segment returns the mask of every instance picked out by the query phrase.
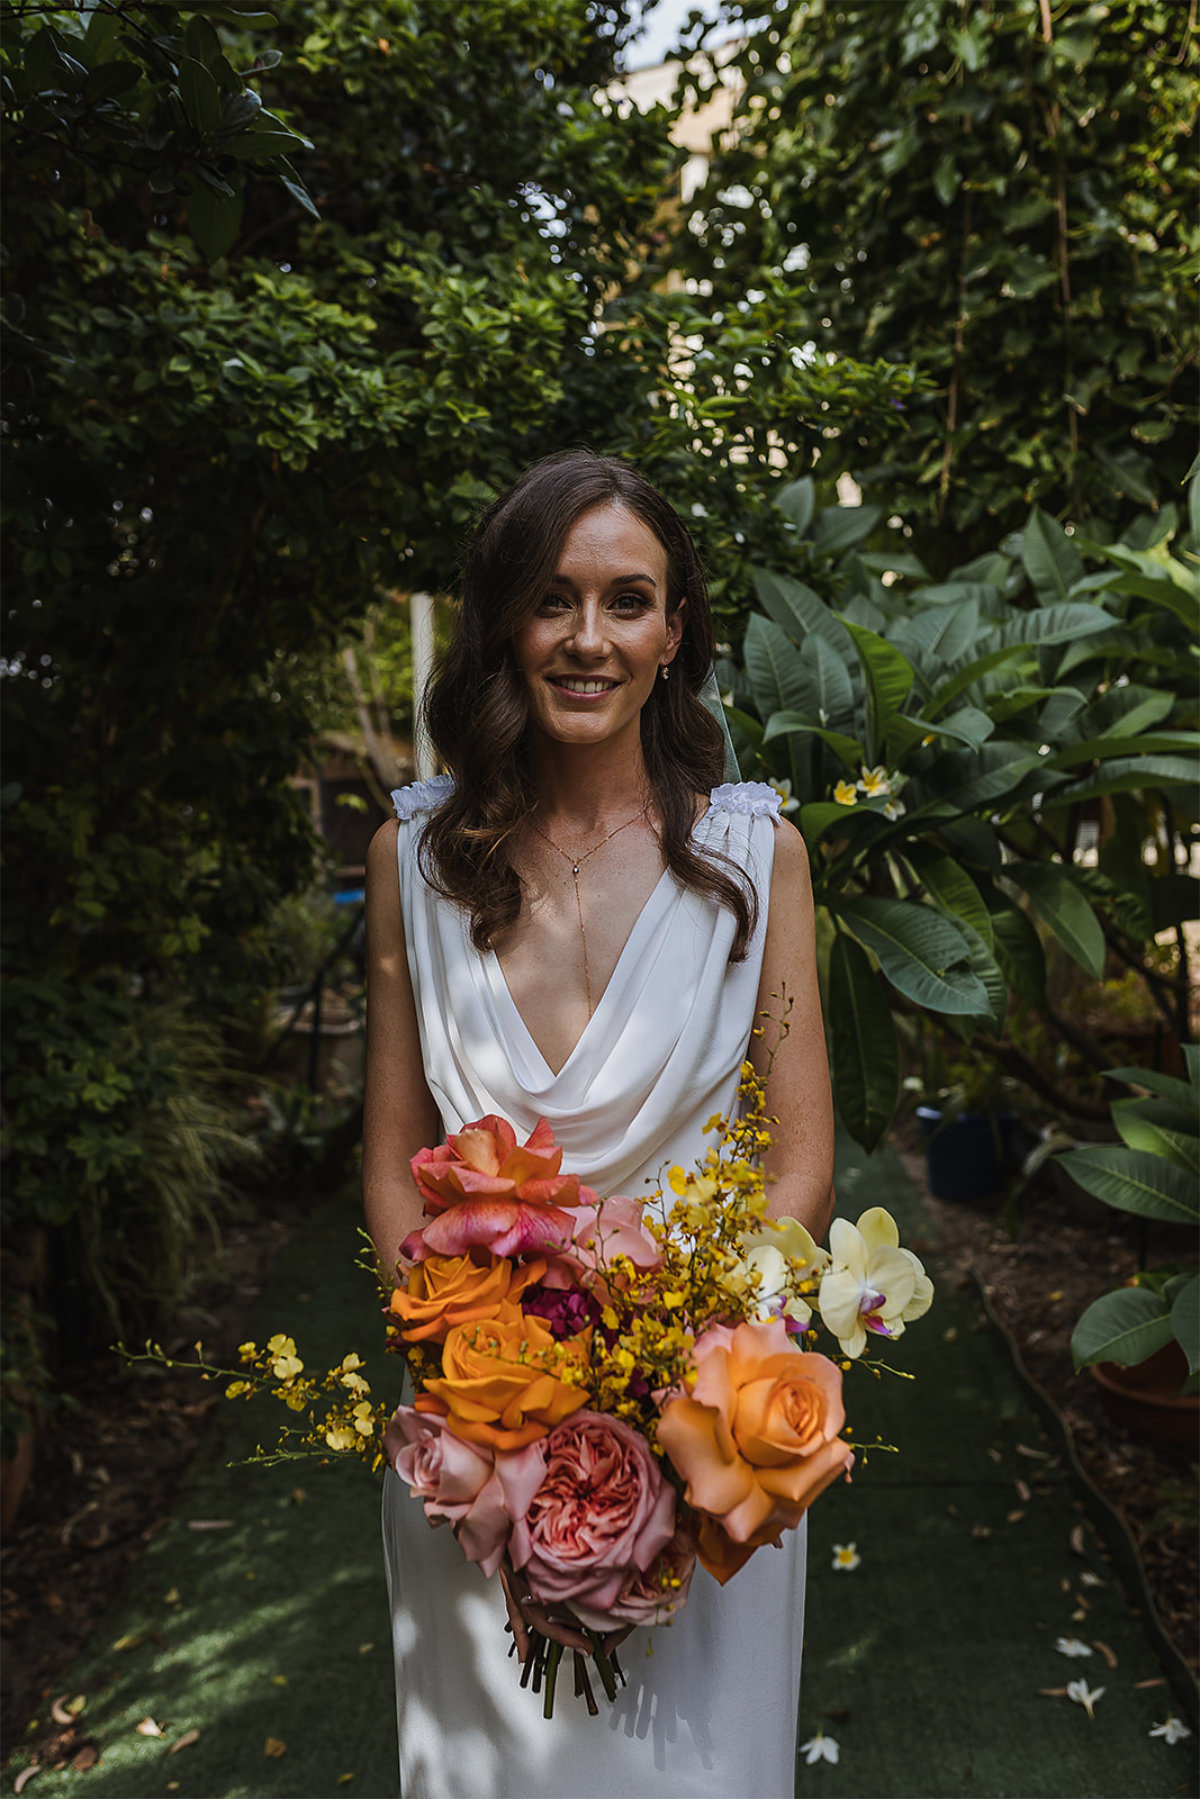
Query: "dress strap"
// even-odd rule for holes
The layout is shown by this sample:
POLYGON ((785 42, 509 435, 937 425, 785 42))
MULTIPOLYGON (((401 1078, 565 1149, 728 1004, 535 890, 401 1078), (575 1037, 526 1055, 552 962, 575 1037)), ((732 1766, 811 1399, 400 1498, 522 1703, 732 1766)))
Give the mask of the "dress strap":
POLYGON ((782 803, 782 796, 776 788, 764 782, 738 782, 719 785, 710 791, 710 804, 713 810, 778 818, 782 803))
POLYGON ((393 790, 390 795, 397 818, 403 823, 417 815, 435 810, 445 799, 454 786, 453 776, 443 774, 393 790))

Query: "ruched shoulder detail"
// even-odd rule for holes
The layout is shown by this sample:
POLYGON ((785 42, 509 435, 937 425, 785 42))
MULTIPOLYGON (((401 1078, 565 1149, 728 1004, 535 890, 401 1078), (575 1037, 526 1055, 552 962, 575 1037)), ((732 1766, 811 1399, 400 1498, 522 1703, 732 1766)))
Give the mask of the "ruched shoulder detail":
POLYGON ((713 810, 757 816, 778 817, 783 800, 779 792, 769 784, 760 782, 724 783, 712 789, 709 797, 713 810))
POLYGON ((432 811, 447 797, 454 784, 452 776, 443 774, 393 790, 390 795, 396 815, 401 822, 405 822, 420 814, 432 811))

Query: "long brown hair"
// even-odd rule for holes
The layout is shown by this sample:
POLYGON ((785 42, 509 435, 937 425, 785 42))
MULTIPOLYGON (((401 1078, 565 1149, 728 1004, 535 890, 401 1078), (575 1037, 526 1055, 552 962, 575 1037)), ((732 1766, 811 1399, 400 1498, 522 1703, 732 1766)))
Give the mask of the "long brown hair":
POLYGON ((723 780, 724 742, 720 727, 698 696, 713 661, 713 634, 706 584, 692 538, 673 508, 643 476, 615 460, 578 448, 552 455, 536 463, 484 514, 468 546, 461 574, 461 604, 455 636, 425 699, 425 722, 432 744, 456 785, 424 827, 420 849, 422 871, 433 888, 471 913, 471 940, 481 951, 517 919, 522 901, 521 883, 508 847, 538 806, 526 744, 528 694, 511 652, 514 633, 527 622, 552 581, 565 540, 576 520, 599 505, 622 504, 655 534, 667 553, 666 615, 672 616, 686 597, 682 638, 667 682, 656 682, 641 714, 641 742, 652 798, 662 822, 661 843, 667 865, 682 887, 728 906, 738 922, 731 959, 742 960, 757 918, 757 898, 745 877, 723 856, 700 854, 691 846, 696 797, 723 780))

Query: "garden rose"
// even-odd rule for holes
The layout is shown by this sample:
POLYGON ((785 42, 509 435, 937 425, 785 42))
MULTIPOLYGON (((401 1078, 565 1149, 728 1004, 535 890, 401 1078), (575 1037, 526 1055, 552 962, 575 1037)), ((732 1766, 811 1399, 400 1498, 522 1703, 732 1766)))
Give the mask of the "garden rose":
POLYGON ((443 1349, 441 1378, 429 1378, 415 1402, 417 1411, 447 1415, 452 1429, 468 1442, 503 1450, 515 1450, 528 1446, 587 1403, 585 1389, 565 1378, 564 1359, 582 1368, 585 1351, 582 1341, 559 1345, 547 1325, 537 1317, 522 1318, 518 1312, 516 1318, 495 1318, 457 1326, 448 1333, 443 1349))
POLYGON ((853 1451, 837 1437, 844 1423, 840 1370, 826 1357, 794 1350, 782 1321, 712 1327, 695 1345, 696 1372, 690 1393, 667 1396, 659 1423, 659 1442, 686 1483, 686 1499, 712 1523, 701 1525, 699 1555, 709 1571, 724 1583, 745 1559, 736 1546, 751 1549, 777 1540, 782 1529, 794 1526, 808 1506, 836 1477, 853 1466, 853 1451), (727 1545, 713 1532, 713 1523, 731 1544, 727 1545))
POLYGON ((603 1633, 621 1624, 653 1626, 666 1623, 686 1602, 697 1557, 696 1538, 684 1525, 678 1525, 672 1539, 644 1570, 634 1566, 628 1571, 611 1606, 602 1612, 577 1599, 572 1600, 571 1609, 585 1626, 603 1633))
POLYGON ((532 1592, 543 1604, 582 1603, 592 1614, 609 1615, 631 1571, 646 1573, 671 1541, 675 1530, 675 1498, 644 1438, 621 1419, 586 1411, 558 1426, 544 1441, 545 1475, 524 1516, 515 1523, 509 1551, 514 1564, 522 1570, 532 1592))
POLYGON ((655 1268, 661 1259, 660 1248, 642 1224, 642 1205, 639 1201, 621 1196, 612 1196, 596 1206, 581 1201, 571 1220, 571 1239, 562 1257, 587 1272, 609 1269, 617 1256, 625 1256, 639 1269, 655 1268))
POLYGON ((540 1120, 524 1146, 519 1146, 511 1124, 491 1114, 434 1148, 423 1148, 411 1159, 411 1172, 433 1222, 405 1239, 401 1253, 418 1263, 435 1254, 453 1256, 477 1246, 503 1257, 560 1248, 571 1239, 573 1220, 567 1208, 598 1203, 598 1196, 575 1176, 560 1174, 562 1153, 546 1120, 540 1120))
POLYGON ((454 1326, 504 1314, 506 1304, 511 1309, 526 1288, 541 1279, 547 1268, 544 1259, 518 1265, 477 1250, 456 1257, 430 1256, 411 1269, 406 1288, 394 1290, 389 1308, 401 1321, 402 1335, 413 1342, 429 1339, 442 1342, 454 1326))
POLYGON ((539 1444, 507 1453, 472 1445, 460 1439, 441 1417, 400 1405, 384 1430, 385 1447, 392 1466, 423 1504, 430 1523, 450 1522, 468 1560, 479 1563, 487 1576, 494 1574, 505 1552, 514 1518, 523 1514, 544 1476, 544 1458, 539 1444))

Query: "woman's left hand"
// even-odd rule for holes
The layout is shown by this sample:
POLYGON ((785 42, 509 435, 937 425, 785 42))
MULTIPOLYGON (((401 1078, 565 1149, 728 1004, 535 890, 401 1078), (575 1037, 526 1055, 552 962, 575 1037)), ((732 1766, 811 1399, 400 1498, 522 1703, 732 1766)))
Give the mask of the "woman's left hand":
MULTIPOLYGON (((499 1569, 510 1623, 522 1665, 529 1655, 529 1633, 533 1631, 572 1650, 590 1654, 593 1646, 583 1628, 566 1607, 556 1608, 543 1606, 532 1594, 525 1579, 506 1557, 499 1569)), ((602 1636, 601 1644, 605 1654, 611 1653, 631 1632, 633 1625, 625 1625, 602 1636)))

